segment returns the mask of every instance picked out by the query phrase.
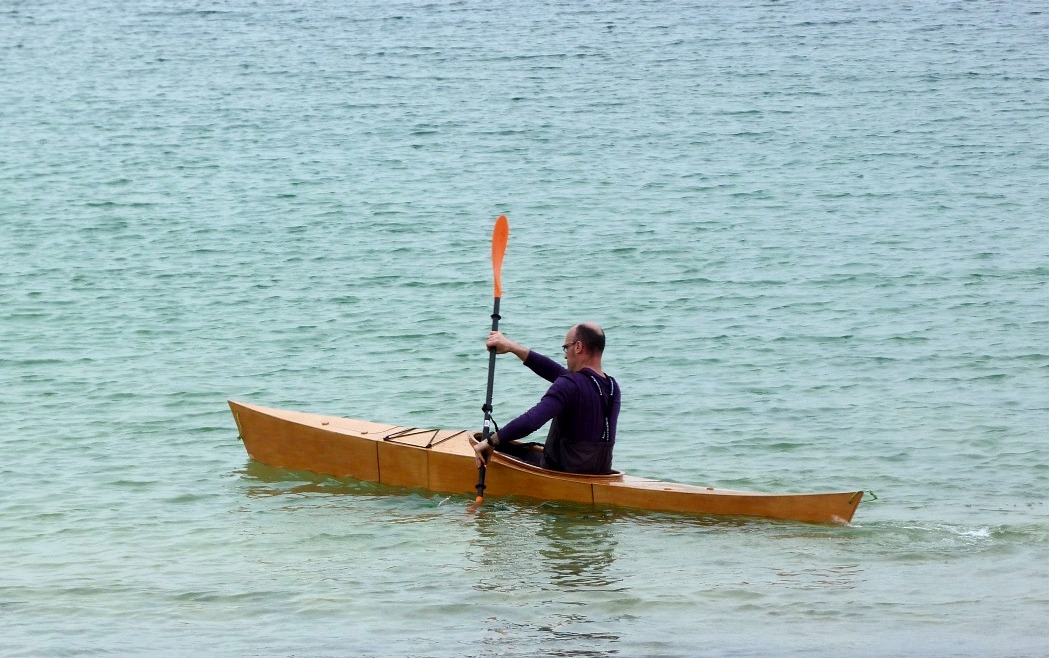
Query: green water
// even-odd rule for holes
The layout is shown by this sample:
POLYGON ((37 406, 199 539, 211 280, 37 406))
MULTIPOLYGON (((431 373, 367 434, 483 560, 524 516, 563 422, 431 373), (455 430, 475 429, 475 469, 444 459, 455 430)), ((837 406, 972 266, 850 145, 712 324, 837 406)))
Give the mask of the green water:
MULTIPOLYGON (((0 513, 0 656, 115 655, 410 656, 1037 656, 1049 654, 1049 292, 1048 15, 1043 3, 587 2, 494 5, 471 2, 141 2, 0 2, 0 513), (526 345, 554 355, 569 324, 594 319, 609 333, 605 364, 625 391, 615 466, 638 475, 713 486, 770 491, 873 490, 849 528, 688 517, 498 500, 469 515, 470 492, 451 497, 271 469, 246 459, 226 399, 420 426, 480 427, 487 361, 491 225, 501 212, 513 227, 504 268, 503 329, 526 345)), ((495 416, 504 422, 539 398, 544 386, 510 357, 497 366, 495 416)))

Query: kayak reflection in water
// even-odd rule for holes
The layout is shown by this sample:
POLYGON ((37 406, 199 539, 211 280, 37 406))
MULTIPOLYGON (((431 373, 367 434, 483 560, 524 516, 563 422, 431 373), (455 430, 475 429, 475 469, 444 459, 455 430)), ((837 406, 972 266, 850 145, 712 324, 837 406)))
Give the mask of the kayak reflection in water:
POLYGON ((547 469, 582 474, 607 474, 611 472, 612 456, 620 407, 620 389, 615 380, 601 370, 601 360, 605 344, 605 334, 594 322, 574 325, 568 332, 562 347, 568 368, 547 357, 514 342, 498 331, 491 332, 486 341, 487 349, 495 349, 497 354, 514 353, 531 371, 553 383, 537 404, 527 411, 504 425, 486 441, 481 441, 474 446, 478 466, 485 464, 493 448, 547 469), (541 428, 547 421, 552 421, 545 445, 519 443, 521 439, 541 428))

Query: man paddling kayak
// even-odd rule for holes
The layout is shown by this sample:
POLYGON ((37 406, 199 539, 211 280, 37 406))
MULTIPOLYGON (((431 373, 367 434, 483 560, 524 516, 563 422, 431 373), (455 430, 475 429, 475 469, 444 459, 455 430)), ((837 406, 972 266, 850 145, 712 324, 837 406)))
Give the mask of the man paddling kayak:
POLYGON ((538 404, 506 424, 486 441, 481 441, 474 446, 478 467, 486 462, 493 449, 519 457, 544 468, 572 473, 605 474, 611 472, 612 455, 620 406, 620 390, 614 379, 602 371, 601 359, 605 345, 605 334, 597 324, 583 323, 573 326, 568 332, 562 347, 567 363, 567 368, 547 357, 512 341, 498 331, 492 331, 486 341, 486 348, 500 354, 511 352, 535 373, 552 383, 538 404), (548 421, 552 421, 542 452, 532 451, 518 443, 520 439, 536 431, 548 421))

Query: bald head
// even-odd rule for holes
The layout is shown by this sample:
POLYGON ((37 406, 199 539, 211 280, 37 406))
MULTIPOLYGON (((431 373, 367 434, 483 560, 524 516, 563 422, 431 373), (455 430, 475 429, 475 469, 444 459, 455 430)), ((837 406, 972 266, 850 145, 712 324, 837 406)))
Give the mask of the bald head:
POLYGON ((580 341, 587 352, 598 357, 603 354, 605 346, 605 335, 601 327, 594 323, 590 322, 586 322, 575 325, 572 329, 573 341, 580 341))

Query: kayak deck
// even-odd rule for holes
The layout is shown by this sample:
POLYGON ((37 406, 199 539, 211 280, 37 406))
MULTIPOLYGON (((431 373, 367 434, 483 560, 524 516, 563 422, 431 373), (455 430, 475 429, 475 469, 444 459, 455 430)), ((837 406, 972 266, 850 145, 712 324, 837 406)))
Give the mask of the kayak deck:
MULTIPOLYGON (((423 429, 294 411, 273 409, 230 400, 229 404, 249 457, 266 465, 441 492, 466 494, 473 491, 477 474, 469 431, 423 429)), ((518 496, 595 505, 608 505, 647 510, 712 515, 734 515, 822 523, 849 524, 863 496, 863 491, 802 494, 777 494, 737 491, 659 481, 620 473, 608 475, 585 475, 548 471, 498 453, 488 463, 486 483, 488 496, 518 496)))

